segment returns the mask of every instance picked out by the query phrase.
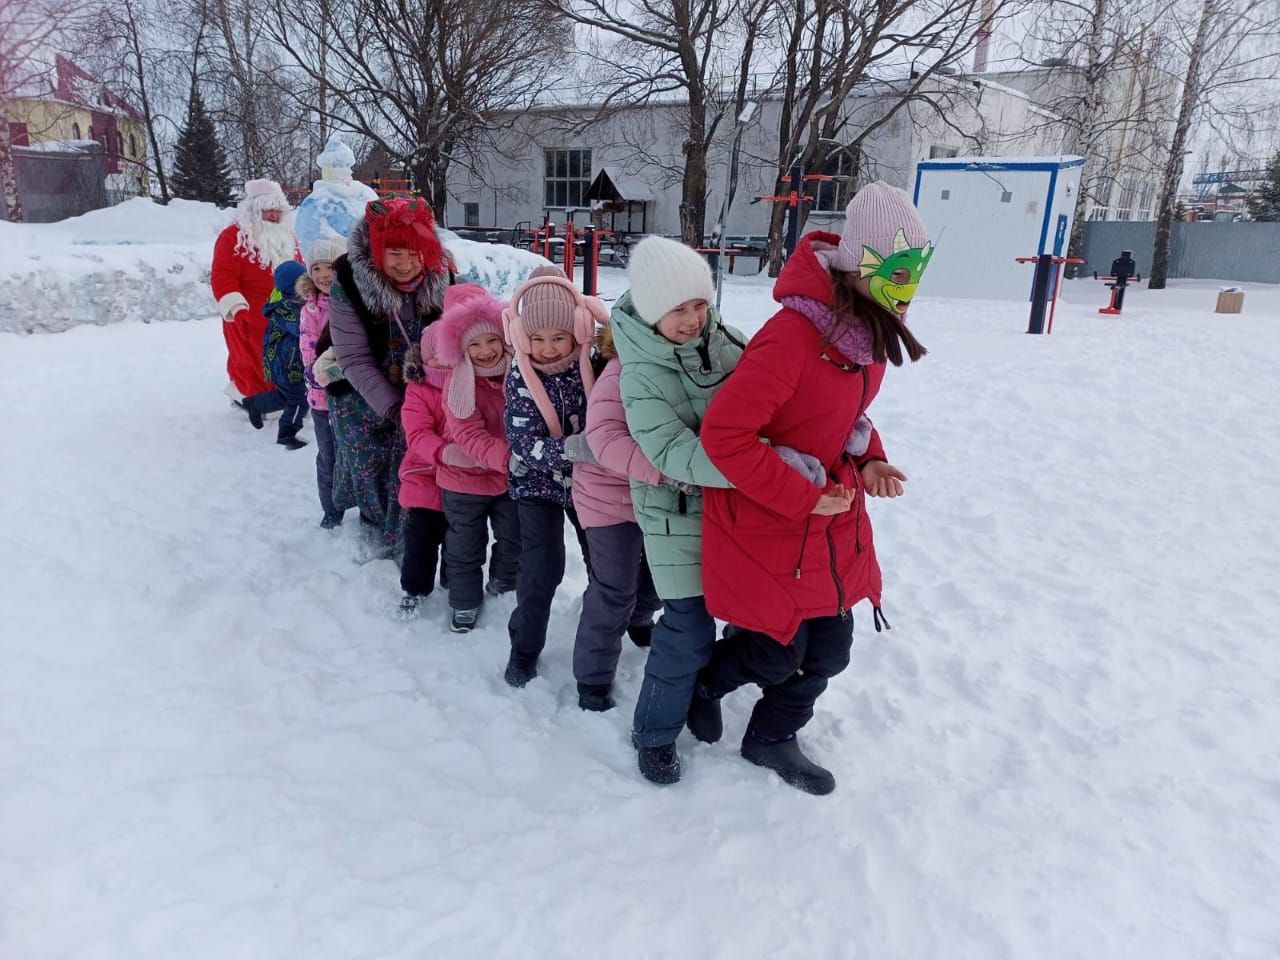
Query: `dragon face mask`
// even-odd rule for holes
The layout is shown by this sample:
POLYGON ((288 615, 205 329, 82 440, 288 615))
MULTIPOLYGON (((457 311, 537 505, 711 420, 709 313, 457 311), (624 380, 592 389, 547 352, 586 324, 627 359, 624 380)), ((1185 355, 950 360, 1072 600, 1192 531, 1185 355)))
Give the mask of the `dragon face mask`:
POLYGON ((893 251, 886 257, 864 244, 862 260, 859 265, 859 276, 867 282, 872 299, 897 316, 904 315, 917 290, 922 275, 933 253, 933 248, 927 241, 923 247, 909 247, 904 230, 900 229, 894 238, 893 251))

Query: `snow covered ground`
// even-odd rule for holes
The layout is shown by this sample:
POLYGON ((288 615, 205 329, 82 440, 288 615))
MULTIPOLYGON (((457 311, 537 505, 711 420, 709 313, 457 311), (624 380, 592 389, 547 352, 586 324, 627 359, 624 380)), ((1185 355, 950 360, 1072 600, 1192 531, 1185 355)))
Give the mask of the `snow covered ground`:
MULTIPOLYGON (((752 695, 730 697, 725 742, 712 748, 682 738, 686 777, 676 788, 656 789, 637 775, 627 734, 644 655, 630 646, 622 658, 619 711, 584 715, 574 703, 569 651, 584 573, 572 560, 538 679, 520 693, 503 685, 506 601, 489 605, 480 631, 462 638, 447 633, 441 596, 417 624, 393 622, 397 575, 390 561, 356 566, 351 531, 320 531, 311 449, 291 454, 247 427, 221 397, 223 346, 217 321, 80 327, 55 336, 2 335, 0 509, 0 956, 6 960, 407 960, 425 957, 974 960, 1275 958, 1280 952, 1280 453, 1273 410, 1280 392, 1280 290, 1248 285, 1244 315, 1213 316, 1214 283, 1133 292, 1122 319, 1099 318, 1100 284, 1071 282, 1050 338, 1025 336, 1026 305, 921 299, 912 320, 930 356, 889 376, 873 412, 893 458, 911 477, 905 499, 871 503, 893 631, 877 635, 860 608, 852 666, 832 684, 804 738, 841 783, 831 798, 805 797, 735 756, 752 695)), ((771 312, 766 282, 731 280, 725 315, 750 331, 771 312)))

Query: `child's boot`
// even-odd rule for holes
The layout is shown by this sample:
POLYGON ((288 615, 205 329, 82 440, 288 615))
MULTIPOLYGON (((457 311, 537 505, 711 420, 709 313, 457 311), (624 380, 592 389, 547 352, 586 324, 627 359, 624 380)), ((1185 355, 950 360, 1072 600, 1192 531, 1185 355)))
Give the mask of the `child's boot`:
POLYGON ((596 712, 604 712, 612 709, 615 705, 611 690, 611 685, 607 684, 598 685, 578 683, 577 686, 579 706, 581 710, 596 712))
POLYGON ((477 624, 479 608, 452 610, 449 628, 452 633, 469 633, 477 624))
POLYGON ((537 675, 537 654, 522 653, 513 649, 504 673, 504 679, 511 687, 522 688, 537 675))
POLYGON ((627 627, 626 631, 628 636, 636 647, 643 648, 648 648, 651 644, 651 639, 653 624, 632 625, 627 627))
POLYGON ((403 621, 409 621, 417 618, 420 611, 420 605, 423 598, 415 594, 405 592, 402 597, 396 611, 396 619, 403 621))
POLYGON ((661 785, 670 785, 679 781, 681 774, 681 765, 675 743, 652 747, 637 747, 637 757, 639 770, 648 781, 661 785))
POLYGON ((771 769, 790 785, 804 792, 816 795, 830 794, 835 788, 835 779, 831 772, 811 761, 801 750, 794 734, 778 741, 772 741, 760 738, 748 729, 741 746, 741 755, 750 762, 771 769))
POLYGON ((298 438, 299 426, 287 426, 282 423, 278 430, 277 444, 285 446, 290 451, 301 449, 307 445, 307 442, 298 438))
POLYGON ((690 731, 699 741, 710 744, 718 742, 723 735, 723 725, 720 700, 711 696, 706 687, 699 683, 695 688, 687 717, 687 724, 690 731))

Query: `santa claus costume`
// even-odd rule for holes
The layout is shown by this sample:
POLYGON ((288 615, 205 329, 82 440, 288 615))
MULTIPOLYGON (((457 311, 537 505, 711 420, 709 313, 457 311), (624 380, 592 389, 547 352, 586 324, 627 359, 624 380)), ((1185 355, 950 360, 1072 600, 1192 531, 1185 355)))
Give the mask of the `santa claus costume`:
MULTIPOLYGON (((280 186, 272 180, 259 179, 246 182, 244 198, 238 206, 233 223, 224 229, 216 241, 211 268, 211 286, 223 324, 223 332, 228 351, 227 370, 231 382, 227 391, 237 402, 274 393, 272 385, 265 380, 262 358, 263 340, 267 323, 263 308, 274 288, 273 270, 282 263, 299 258, 292 227, 291 209, 280 186), (279 211, 278 223, 264 218, 270 211, 279 211)), ((261 412, 270 410, 269 400, 261 412)))

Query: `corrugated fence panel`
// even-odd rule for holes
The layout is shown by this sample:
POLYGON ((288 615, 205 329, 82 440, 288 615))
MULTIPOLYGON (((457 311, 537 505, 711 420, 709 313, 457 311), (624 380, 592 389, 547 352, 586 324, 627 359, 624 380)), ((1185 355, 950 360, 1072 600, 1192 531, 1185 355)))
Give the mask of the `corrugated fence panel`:
MULTIPOLYGON (((1218 279, 1226 281, 1280 283, 1280 223, 1179 222, 1173 225, 1170 259, 1170 278, 1218 279)), ((1091 222, 1085 225, 1083 255, 1087 261, 1081 269, 1086 274, 1096 271, 1101 275, 1109 272, 1111 261, 1125 249, 1132 250, 1138 271, 1145 279, 1150 270, 1154 242, 1155 222, 1091 222)))

